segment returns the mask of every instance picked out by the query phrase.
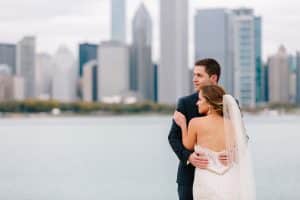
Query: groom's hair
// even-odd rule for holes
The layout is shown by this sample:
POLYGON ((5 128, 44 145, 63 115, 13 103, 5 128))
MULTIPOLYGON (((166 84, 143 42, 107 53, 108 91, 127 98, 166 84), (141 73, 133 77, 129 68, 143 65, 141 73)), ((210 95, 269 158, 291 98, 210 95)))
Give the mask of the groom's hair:
POLYGON ((215 59, 211 58, 204 58, 206 59, 202 59, 195 62, 195 66, 204 66, 205 68, 206 73, 210 76, 215 75, 217 76, 217 82, 219 81, 221 73, 221 69, 220 65, 215 59))

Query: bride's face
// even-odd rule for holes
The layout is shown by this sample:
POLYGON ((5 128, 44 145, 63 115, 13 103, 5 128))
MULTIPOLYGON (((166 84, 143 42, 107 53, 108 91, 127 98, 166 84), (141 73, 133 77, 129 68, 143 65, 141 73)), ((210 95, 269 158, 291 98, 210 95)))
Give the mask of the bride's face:
POLYGON ((196 104, 198 107, 198 112, 202 114, 205 114, 206 115, 209 109, 209 105, 205 98, 202 96, 202 92, 200 91, 198 95, 198 100, 196 104))

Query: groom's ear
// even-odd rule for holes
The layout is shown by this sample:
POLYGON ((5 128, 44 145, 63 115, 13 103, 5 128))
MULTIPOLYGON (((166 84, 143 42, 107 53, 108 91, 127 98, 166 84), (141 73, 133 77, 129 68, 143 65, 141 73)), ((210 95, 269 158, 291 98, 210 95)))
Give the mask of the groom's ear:
POLYGON ((210 76, 210 80, 216 83, 218 83, 218 76, 215 74, 214 74, 210 76))

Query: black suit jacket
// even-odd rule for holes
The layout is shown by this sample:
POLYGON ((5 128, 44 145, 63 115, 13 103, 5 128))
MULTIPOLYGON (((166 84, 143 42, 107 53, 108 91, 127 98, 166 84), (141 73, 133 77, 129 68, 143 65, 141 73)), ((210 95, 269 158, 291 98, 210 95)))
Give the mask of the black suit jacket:
MULTIPOLYGON (((188 150, 183 146, 181 128, 176 124, 174 120, 172 120, 172 125, 169 134, 168 139, 171 146, 173 150, 179 159, 180 160, 178 168, 177 177, 177 183, 183 185, 188 185, 192 186, 193 184, 194 176, 194 172, 195 168, 190 164, 187 164, 188 159, 192 152, 188 150)), ((176 110, 180 112, 185 115, 187 120, 187 125, 191 119, 196 117, 200 117, 201 116, 198 111, 198 107, 197 107, 196 103, 198 100, 198 93, 197 93, 192 94, 192 95, 180 98, 178 102, 176 110)))

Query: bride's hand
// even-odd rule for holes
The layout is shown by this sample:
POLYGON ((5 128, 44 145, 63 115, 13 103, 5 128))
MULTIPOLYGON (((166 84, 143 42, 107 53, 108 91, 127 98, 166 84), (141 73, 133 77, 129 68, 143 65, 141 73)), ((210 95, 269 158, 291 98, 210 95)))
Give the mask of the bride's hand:
POLYGON ((186 121, 186 117, 181 113, 177 111, 175 111, 174 114, 173 119, 175 120, 176 124, 182 128, 186 128, 187 124, 186 121))

